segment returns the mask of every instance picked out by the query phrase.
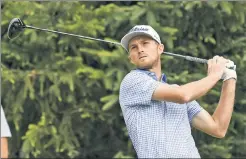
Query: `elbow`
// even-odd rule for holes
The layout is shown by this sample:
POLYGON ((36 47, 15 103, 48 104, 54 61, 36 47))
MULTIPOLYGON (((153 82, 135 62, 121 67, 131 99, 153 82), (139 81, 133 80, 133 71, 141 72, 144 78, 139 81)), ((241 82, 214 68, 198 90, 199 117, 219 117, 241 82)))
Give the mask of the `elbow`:
POLYGON ((217 134, 214 134, 215 137, 221 139, 225 137, 226 135, 226 131, 220 130, 219 130, 215 133, 217 134))
POLYGON ((194 95, 196 95, 192 92, 188 90, 181 87, 179 89, 179 94, 178 92, 179 96, 179 100, 178 103, 180 104, 184 104, 192 101, 193 99, 194 101, 194 95))
POLYGON ((221 139, 225 137, 226 134, 225 133, 221 133, 221 134, 216 135, 216 139, 217 138, 221 139))
POLYGON ((184 104, 190 102, 191 101, 191 97, 187 94, 186 93, 182 93, 180 96, 178 103, 180 104, 184 104))
POLYGON ((179 104, 184 104, 192 101, 193 99, 194 101, 194 96, 193 98, 194 95, 186 90, 182 89, 180 89, 179 96, 179 104))

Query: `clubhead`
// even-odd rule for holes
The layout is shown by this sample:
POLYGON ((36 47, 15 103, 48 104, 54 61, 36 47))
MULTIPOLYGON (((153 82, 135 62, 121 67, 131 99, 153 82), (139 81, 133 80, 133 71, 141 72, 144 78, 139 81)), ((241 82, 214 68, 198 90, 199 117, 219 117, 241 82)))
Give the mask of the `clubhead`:
POLYGON ((26 27, 23 21, 18 18, 15 18, 11 20, 9 24, 8 29, 7 35, 9 39, 13 39, 19 36, 20 34, 24 29, 26 27))

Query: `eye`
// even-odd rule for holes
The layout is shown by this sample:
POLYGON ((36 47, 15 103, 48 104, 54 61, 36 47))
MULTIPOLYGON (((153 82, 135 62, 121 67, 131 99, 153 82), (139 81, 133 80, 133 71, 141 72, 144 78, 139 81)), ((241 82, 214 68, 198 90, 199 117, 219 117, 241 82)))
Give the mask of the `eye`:
POLYGON ((144 43, 144 45, 150 43, 148 41, 144 41, 143 45, 144 43))
POLYGON ((136 46, 131 46, 130 49, 131 50, 136 48, 136 46))

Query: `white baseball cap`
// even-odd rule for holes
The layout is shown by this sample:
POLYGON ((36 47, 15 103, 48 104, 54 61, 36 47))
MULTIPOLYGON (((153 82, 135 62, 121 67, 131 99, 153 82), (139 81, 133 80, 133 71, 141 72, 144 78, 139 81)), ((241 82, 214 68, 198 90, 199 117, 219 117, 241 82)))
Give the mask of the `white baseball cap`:
POLYGON ((133 27, 121 40, 121 44, 123 47, 124 48, 128 51, 128 46, 131 39, 137 36, 142 35, 146 35, 152 38, 160 44, 161 44, 161 42, 160 38, 158 34, 151 26, 147 25, 137 25, 133 27))

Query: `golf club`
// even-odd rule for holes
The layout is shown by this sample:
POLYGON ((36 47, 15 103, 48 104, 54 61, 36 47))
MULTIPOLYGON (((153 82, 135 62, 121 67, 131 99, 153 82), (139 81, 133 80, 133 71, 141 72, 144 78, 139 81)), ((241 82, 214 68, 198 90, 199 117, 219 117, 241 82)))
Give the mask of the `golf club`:
MULTIPOLYGON (((110 41, 94 38, 86 36, 84 36, 68 33, 57 31, 46 29, 44 29, 27 25, 26 26, 22 20, 18 18, 15 18, 11 20, 9 25, 8 28, 7 35, 9 39, 13 39, 19 36, 22 31, 27 28, 28 29, 32 29, 49 32, 65 35, 67 35, 81 38, 91 40, 103 42, 119 46, 121 46, 121 43, 110 41)), ((208 60, 195 57, 190 56, 186 56, 172 53, 168 52, 162 52, 166 55, 167 55, 173 56, 185 59, 191 61, 200 63, 204 63, 206 64, 208 60)), ((228 68, 231 69, 236 69, 236 65, 233 65, 235 66, 228 68)))

